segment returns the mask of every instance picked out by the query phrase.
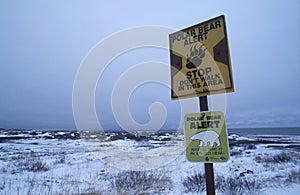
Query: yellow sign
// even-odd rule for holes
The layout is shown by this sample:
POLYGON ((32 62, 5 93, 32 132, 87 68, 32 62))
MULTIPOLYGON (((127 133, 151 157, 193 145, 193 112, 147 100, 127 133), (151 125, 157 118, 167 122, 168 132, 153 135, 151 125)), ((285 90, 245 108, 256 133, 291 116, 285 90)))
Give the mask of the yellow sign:
POLYGON ((223 112, 203 112, 197 113, 187 114, 184 119, 185 125, 185 131, 186 153, 187 159, 192 162, 224 162, 228 161, 229 157, 228 140, 227 133, 224 116, 223 112))
POLYGON ((206 96, 212 94, 216 94, 230 92, 234 91, 231 63, 226 30, 225 18, 223 15, 207 21, 182 30, 169 35, 170 46, 171 74, 171 83, 172 87, 171 92, 172 100, 176 99, 199 96, 206 96))

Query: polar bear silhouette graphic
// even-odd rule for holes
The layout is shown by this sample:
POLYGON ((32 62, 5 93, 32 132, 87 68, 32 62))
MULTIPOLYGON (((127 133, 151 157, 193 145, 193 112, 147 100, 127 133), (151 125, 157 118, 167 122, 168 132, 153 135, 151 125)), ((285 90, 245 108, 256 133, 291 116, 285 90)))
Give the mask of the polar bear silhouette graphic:
POLYGON ((219 138, 219 133, 218 135, 215 131, 211 130, 206 130, 208 131, 204 131, 194 135, 189 139, 194 140, 200 140, 199 147, 206 146, 207 146, 207 145, 209 141, 209 146, 213 146, 215 142, 217 146, 220 146, 221 144, 219 138))

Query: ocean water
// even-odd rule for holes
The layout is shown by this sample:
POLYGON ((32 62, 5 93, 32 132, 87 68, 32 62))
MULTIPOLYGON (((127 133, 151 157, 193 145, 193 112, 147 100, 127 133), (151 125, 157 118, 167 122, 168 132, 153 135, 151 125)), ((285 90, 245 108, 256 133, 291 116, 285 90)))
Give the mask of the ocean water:
POLYGON ((244 128, 228 129, 228 134, 234 134, 247 136, 248 135, 296 135, 300 136, 300 127, 285 127, 287 128, 282 127, 278 128, 279 127, 273 127, 271 128, 244 128))

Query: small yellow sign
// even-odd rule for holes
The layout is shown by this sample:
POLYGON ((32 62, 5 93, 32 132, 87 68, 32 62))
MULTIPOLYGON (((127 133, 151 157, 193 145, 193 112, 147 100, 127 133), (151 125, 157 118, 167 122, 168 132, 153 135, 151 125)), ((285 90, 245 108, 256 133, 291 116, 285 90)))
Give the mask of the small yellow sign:
POLYGON ((224 162, 228 161, 229 157, 228 140, 227 133, 224 116, 223 112, 203 112, 199 113, 186 114, 184 119, 185 125, 185 132, 186 152, 186 156, 189 161, 194 162, 224 162))
POLYGON ((171 73, 171 96, 172 100, 191 97, 230 92, 234 92, 234 87, 232 73, 232 71, 225 20, 225 16, 222 15, 207 21, 176 32, 169 35, 170 49, 171 73))

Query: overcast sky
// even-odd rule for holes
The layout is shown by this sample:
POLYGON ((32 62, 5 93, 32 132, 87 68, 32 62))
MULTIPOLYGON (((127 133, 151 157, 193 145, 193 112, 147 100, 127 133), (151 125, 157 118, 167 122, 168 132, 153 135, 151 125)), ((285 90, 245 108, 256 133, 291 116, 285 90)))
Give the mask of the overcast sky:
MULTIPOLYGON (((0 2, 0 95, 0 127, 7 128, 76 129, 72 109, 72 93, 74 81, 81 63, 90 50, 100 42, 114 33, 135 27, 149 25, 165 26, 179 30, 217 16, 224 14, 226 18, 229 42, 235 87, 235 92, 227 95, 227 107, 226 114, 228 127, 262 127, 273 126, 277 127, 292 126, 300 126, 300 17, 299 13, 300 5, 300 0, 264 0, 241 1, 237 0, 201 1, 144 1, 52 0, 39 1, 35 0, 9 0, 0 2)), ((125 70, 139 63, 151 60, 169 64, 169 54, 167 50, 143 48, 124 55, 112 62, 103 78, 99 80, 96 95, 96 107, 99 120, 105 129, 121 129, 114 118, 110 102, 113 78, 117 79, 125 70)), ((148 113, 148 108, 151 102, 159 100, 165 106, 167 113, 167 119, 163 125, 164 129, 176 128, 181 117, 179 102, 170 100, 170 89, 158 84, 146 84, 136 89, 130 100, 130 111, 134 119, 139 123, 147 123, 150 119, 148 113)), ((191 107, 191 113, 196 110, 191 107)))

